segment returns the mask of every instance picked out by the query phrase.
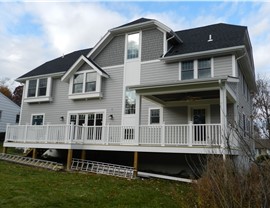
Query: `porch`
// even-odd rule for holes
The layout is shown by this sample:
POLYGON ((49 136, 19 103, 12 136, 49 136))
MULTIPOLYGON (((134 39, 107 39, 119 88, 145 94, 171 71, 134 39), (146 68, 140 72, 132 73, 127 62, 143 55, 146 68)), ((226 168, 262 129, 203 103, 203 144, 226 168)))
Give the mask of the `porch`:
POLYGON ((141 125, 137 127, 135 126, 117 126, 113 125, 101 126, 85 126, 87 125, 80 126, 72 124, 68 125, 8 125, 7 128, 4 146, 14 146, 22 144, 25 146, 28 144, 44 144, 51 145, 51 149, 56 145, 66 144, 81 145, 122 146, 129 145, 127 146, 166 147, 221 147, 223 143, 222 139, 221 124, 193 124, 191 121, 189 124, 179 125, 141 125))

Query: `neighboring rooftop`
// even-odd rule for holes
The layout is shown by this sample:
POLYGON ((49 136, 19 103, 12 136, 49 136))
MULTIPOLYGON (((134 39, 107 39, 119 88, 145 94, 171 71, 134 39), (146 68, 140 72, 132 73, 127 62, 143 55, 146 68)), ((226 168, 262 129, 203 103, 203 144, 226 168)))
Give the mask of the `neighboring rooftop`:
POLYGON ((89 49, 85 49, 76 51, 73 52, 57 58, 47 62, 41 65, 27 73, 18 78, 19 79, 28 77, 41 75, 50 74, 61 72, 66 72, 81 55, 82 55, 86 56, 90 51, 93 48, 87 48, 89 49))

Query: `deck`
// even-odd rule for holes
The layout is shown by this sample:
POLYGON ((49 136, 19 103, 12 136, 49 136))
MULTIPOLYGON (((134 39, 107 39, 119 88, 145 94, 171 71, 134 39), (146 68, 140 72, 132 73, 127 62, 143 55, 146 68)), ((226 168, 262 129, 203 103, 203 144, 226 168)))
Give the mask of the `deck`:
POLYGON ((83 149, 135 151, 158 152, 174 152, 197 153, 202 153, 206 150, 220 149, 223 146, 221 130, 221 124, 191 124, 175 125, 151 125, 129 126, 117 126, 113 125, 101 126, 77 126, 72 124, 68 125, 8 125, 7 128, 4 146, 9 147, 34 147, 38 148, 83 149))

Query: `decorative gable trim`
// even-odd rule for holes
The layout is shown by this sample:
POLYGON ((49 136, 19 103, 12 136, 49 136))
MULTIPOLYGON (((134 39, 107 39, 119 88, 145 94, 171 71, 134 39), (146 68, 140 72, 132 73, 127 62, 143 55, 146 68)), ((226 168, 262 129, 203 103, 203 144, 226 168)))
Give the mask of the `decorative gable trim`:
POLYGON ((85 63, 86 63, 101 76, 104 77, 109 78, 109 75, 90 60, 85 57, 86 56, 81 55, 79 58, 70 68, 64 75, 61 80, 61 81, 68 82, 72 75, 76 73, 77 70, 85 63))

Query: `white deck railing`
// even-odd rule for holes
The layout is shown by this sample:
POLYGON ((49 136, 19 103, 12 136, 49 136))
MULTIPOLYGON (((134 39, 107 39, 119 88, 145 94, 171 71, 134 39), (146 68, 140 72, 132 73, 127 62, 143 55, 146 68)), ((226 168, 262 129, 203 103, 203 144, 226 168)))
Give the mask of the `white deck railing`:
POLYGON ((192 146, 196 145, 203 146, 221 146, 221 124, 202 124, 166 125, 142 125, 137 128, 134 126, 115 126, 110 125, 106 126, 77 126, 72 124, 70 125, 39 125, 41 126, 33 125, 8 125, 6 132, 5 142, 32 143, 53 143, 66 144, 71 143, 90 144, 111 145, 109 144, 118 145, 139 145, 162 146, 192 146), (138 136, 135 135, 138 131, 138 136))

